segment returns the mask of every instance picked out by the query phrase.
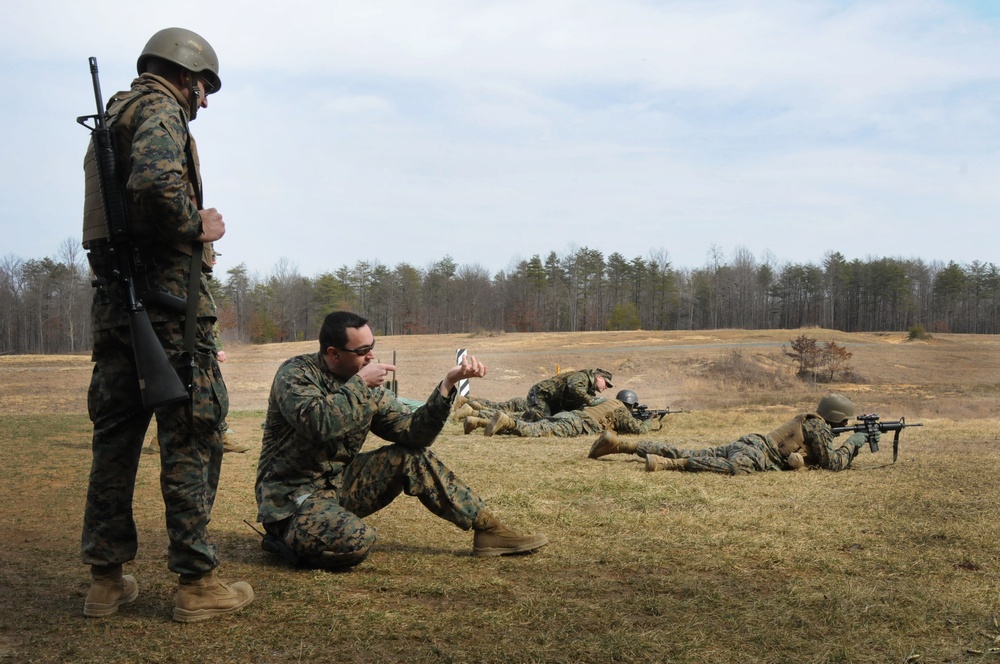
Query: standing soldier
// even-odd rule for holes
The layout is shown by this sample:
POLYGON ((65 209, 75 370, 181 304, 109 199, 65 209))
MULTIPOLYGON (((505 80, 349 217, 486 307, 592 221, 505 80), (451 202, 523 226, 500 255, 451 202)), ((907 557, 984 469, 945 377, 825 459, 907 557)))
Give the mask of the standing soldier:
MULTIPOLYGON (((116 281, 95 294, 92 312, 94 370, 88 396, 89 414, 94 424, 91 467, 82 534, 82 560, 91 567, 92 582, 83 607, 85 616, 106 617, 137 598, 139 588, 133 576, 123 574, 123 564, 135 559, 138 543, 132 505, 136 473, 146 430, 155 413, 161 462, 161 484, 169 540, 168 568, 179 575, 173 619, 188 623, 239 610, 253 600, 253 590, 246 582, 227 583, 215 576, 219 560, 207 529, 218 485, 223 451, 219 427, 228 410, 228 395, 217 363, 212 328, 217 316, 206 275, 211 268, 210 244, 224 236, 225 223, 215 208, 203 209, 196 145, 187 125, 221 87, 216 52, 199 34, 180 28, 168 28, 153 34, 137 60, 138 75, 129 91, 119 92, 108 101, 107 118, 128 217, 129 240, 143 279, 137 286, 157 340, 191 393, 183 400, 147 409, 143 403, 123 291, 116 281), (187 301, 188 313, 173 303, 187 301)), ((98 177, 87 177, 83 237, 92 264, 100 275, 106 225, 98 177)), ((96 170, 93 147, 84 162, 88 175, 96 170)))

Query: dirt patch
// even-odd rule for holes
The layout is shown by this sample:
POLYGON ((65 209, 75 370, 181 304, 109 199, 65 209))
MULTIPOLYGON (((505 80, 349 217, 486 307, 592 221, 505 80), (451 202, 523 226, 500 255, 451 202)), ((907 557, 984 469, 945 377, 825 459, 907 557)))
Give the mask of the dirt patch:
MULTIPOLYGON (((917 416, 925 406, 931 414, 989 415, 986 401, 994 400, 1000 388, 1000 339, 990 335, 935 335, 932 343, 905 343, 906 333, 852 333, 814 329, 774 331, 649 332, 645 331, 485 335, 423 335, 378 337, 379 362, 396 362, 400 396, 423 400, 455 361, 457 349, 464 348, 489 365, 488 376, 472 383, 472 393, 492 400, 524 395, 532 384, 557 373, 584 368, 602 367, 614 373, 614 392, 625 387, 638 391, 641 401, 653 407, 720 407, 775 403, 805 404, 831 389, 864 395, 874 408, 908 408, 908 416, 917 416), (811 384, 792 379, 793 364, 782 355, 782 347, 800 334, 844 345, 853 355, 849 363, 864 383, 811 384), (789 387, 751 388, 713 373, 713 369, 735 353, 772 376, 787 372, 789 387)), ((65 356, 0 356, 0 408, 3 412, 38 413, 86 413, 86 396, 92 365, 87 355, 65 356)), ((280 363, 291 356, 319 350, 317 341, 264 345, 227 345, 227 361, 223 367, 234 411, 265 410, 271 381, 280 363)))

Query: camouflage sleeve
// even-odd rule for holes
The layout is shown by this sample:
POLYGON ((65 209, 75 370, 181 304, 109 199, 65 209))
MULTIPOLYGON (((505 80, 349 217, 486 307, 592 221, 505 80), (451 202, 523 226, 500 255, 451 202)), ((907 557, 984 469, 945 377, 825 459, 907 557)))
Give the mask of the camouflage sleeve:
POLYGON ((188 132, 180 107, 175 101, 163 95, 148 95, 136 112, 136 131, 133 139, 131 156, 132 168, 127 187, 135 196, 144 213, 153 222, 164 239, 171 242, 186 243, 196 241, 202 232, 200 215, 196 203, 189 194, 189 177, 195 177, 193 164, 186 164, 188 132))
POLYGON ((810 456, 816 459, 816 463, 819 467, 833 471, 840 471, 848 468, 851 462, 856 455, 858 448, 848 444, 845 439, 842 444, 837 445, 835 438, 829 425, 819 418, 808 418, 802 423, 804 439, 810 450, 810 456))
POLYGON ((637 420, 625 409, 619 408, 612 412, 614 430, 619 433, 631 434, 646 433, 651 430, 650 421, 641 421, 637 420))
POLYGON ((355 376, 332 392, 323 385, 320 377, 311 366, 292 359, 280 367, 273 382, 271 394, 283 418, 302 438, 319 443, 334 443, 344 446, 346 440, 358 436, 363 437, 376 410, 376 401, 372 392, 359 377, 355 376))
POLYGON ((381 438, 407 447, 416 448, 430 446, 442 429, 450 412, 452 399, 441 396, 439 386, 436 386, 424 404, 413 412, 390 392, 383 390, 383 395, 378 404, 378 411, 372 421, 371 431, 381 438))
POLYGON ((571 407, 570 409, 577 409, 586 406, 592 406, 602 403, 607 400, 592 393, 593 381, 593 377, 585 371, 578 371, 567 379, 565 391, 567 405, 571 407))

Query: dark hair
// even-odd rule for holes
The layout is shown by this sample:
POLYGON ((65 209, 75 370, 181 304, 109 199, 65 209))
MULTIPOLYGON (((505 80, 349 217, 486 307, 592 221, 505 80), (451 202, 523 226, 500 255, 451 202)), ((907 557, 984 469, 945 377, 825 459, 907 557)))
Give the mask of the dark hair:
POLYGON ((319 336, 321 353, 326 354, 328 347, 343 348, 347 342, 347 328, 360 328, 367 324, 368 320, 354 313, 345 311, 337 311, 327 315, 320 329, 319 336))

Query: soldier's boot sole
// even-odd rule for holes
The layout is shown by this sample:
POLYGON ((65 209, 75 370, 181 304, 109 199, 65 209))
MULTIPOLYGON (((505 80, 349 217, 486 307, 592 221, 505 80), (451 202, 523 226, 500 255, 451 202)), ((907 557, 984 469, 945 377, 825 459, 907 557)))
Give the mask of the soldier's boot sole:
POLYGON ((514 537, 498 538, 502 541, 490 542, 485 542, 481 544, 474 543, 473 555, 479 557, 486 557, 532 553, 549 543, 545 535, 535 534, 533 535, 521 535, 514 537))

